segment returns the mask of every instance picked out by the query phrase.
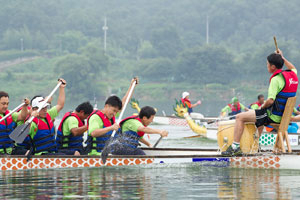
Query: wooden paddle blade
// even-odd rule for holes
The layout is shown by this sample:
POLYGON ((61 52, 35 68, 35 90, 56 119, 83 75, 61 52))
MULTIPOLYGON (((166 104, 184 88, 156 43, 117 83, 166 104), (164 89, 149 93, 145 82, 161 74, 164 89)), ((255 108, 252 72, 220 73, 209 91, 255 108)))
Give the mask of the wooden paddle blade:
POLYGON ((16 127, 13 132, 8 136, 17 143, 22 143, 25 139, 28 134, 30 129, 30 124, 28 123, 26 123, 22 125, 16 127))

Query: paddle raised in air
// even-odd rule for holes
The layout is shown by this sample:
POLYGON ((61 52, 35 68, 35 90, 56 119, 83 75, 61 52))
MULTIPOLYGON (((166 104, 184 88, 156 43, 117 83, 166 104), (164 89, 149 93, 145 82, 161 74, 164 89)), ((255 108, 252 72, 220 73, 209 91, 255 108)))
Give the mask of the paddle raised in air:
MULTIPOLYGON (((102 151, 101 154, 101 158, 103 163, 105 164, 107 158, 109 153, 111 152, 111 147, 114 136, 116 132, 115 130, 114 130, 110 138, 105 145, 105 146, 102 151)), ((130 98, 131 98, 133 91, 137 83, 136 79, 130 89, 129 93, 126 99, 125 103, 118 119, 117 122, 119 124, 122 118, 125 111, 125 110, 130 98)))
MULTIPOLYGON (((9 136, 9 137, 17 143, 22 143, 28 134, 30 129, 30 123, 33 121, 34 117, 35 116, 31 116, 29 120, 27 120, 24 124, 17 127, 14 130, 9 136)), ((37 112, 39 112, 44 106, 55 92, 59 87, 62 83, 63 82, 59 82, 57 85, 47 97, 43 102, 43 104, 38 108, 37 112)))
POLYGON ((24 105, 26 104, 24 102, 22 103, 10 112, 2 118, 0 119, 0 123, 1 122, 11 115, 12 114, 17 111, 24 105))

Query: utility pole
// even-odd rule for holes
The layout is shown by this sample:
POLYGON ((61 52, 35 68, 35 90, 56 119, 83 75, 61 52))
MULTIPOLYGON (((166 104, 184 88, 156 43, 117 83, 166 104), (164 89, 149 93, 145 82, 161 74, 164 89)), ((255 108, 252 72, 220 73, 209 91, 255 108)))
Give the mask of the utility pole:
POLYGON ((209 42, 209 18, 207 14, 206 23, 206 43, 208 46, 209 42))
POLYGON ((21 47, 21 51, 25 51, 24 50, 23 38, 20 39, 21 47))
POLYGON ((107 31, 108 30, 106 17, 105 15, 104 22, 104 26, 102 28, 104 32, 104 51, 106 54, 106 45, 107 31))

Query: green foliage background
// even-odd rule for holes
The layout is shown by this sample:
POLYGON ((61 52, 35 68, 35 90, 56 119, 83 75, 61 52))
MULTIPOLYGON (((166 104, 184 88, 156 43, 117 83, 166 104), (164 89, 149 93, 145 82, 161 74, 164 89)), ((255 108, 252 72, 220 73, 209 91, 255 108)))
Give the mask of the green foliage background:
POLYGON ((294 0, 254 0, 250 1, 242 0, 141 0, 137 1, 107 0, 68 0, 60 1, 16 0, 12 1, 0 0, 0 77, 1 90, 9 91, 13 106, 26 96, 31 97, 37 94, 46 95, 55 85, 58 77, 64 77, 68 81, 66 109, 71 109, 80 102, 96 98, 100 107, 108 95, 113 93, 122 96, 126 91, 132 77, 140 76, 140 85, 136 88, 135 96, 143 105, 150 104, 162 110, 171 111, 174 98, 179 98, 184 90, 190 91, 192 100, 202 99, 203 105, 196 111, 215 116, 234 94, 239 97, 242 103, 249 104, 254 101, 259 93, 267 94, 269 74, 266 69, 266 57, 274 50, 273 35, 277 36, 279 46, 287 58, 297 66, 300 66, 299 38, 300 28, 300 1, 294 0), (34 61, 8 67, 1 67, 2 62, 37 56, 34 61), (103 51, 103 20, 106 15, 108 25, 107 40, 107 52, 103 51), (209 44, 206 43, 206 22, 207 18, 209 22, 209 44))

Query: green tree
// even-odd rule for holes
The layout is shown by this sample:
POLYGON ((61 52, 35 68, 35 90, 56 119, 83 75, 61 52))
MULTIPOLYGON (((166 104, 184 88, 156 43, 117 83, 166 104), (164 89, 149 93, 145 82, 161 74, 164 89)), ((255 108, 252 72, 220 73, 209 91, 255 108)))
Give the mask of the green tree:
POLYGON ((72 94, 76 99, 85 98, 91 98, 95 93, 97 97, 105 95, 106 86, 103 82, 104 73, 107 68, 108 63, 109 65, 108 59, 100 50, 95 47, 91 44, 81 50, 85 53, 80 55, 76 54, 71 54, 64 56, 59 60, 57 61, 55 70, 63 77, 68 81, 68 92, 72 94))
POLYGON ((224 84, 232 82, 232 80, 239 76, 240 72, 236 68, 235 64, 233 61, 233 56, 222 47, 216 46, 202 46, 186 50, 181 53, 178 59, 177 66, 177 73, 176 81, 181 82, 187 81, 187 82, 195 84, 198 83, 206 84, 211 83, 224 83, 224 84))
POLYGON ((139 74, 142 78, 146 80, 146 81, 153 82, 160 81, 158 82, 164 81, 171 82, 174 78, 175 71, 174 70, 174 65, 170 58, 165 58, 159 57, 161 58, 149 59, 145 59, 140 61, 139 66, 139 74))
POLYGON ((182 43, 180 38, 175 27, 171 26, 167 27, 166 27, 153 30, 151 34, 150 41, 153 46, 159 54, 160 56, 165 57, 173 58, 177 56, 178 52, 182 49, 182 43))

